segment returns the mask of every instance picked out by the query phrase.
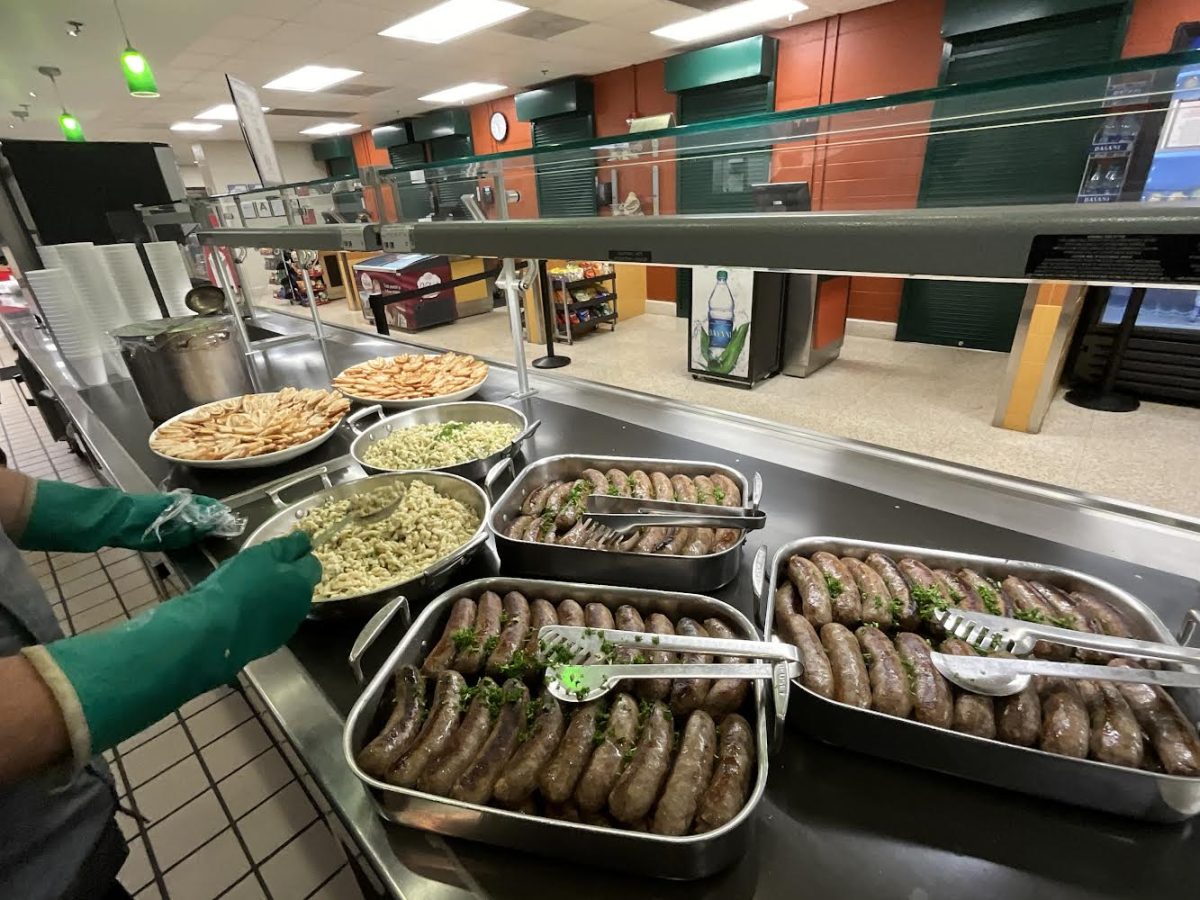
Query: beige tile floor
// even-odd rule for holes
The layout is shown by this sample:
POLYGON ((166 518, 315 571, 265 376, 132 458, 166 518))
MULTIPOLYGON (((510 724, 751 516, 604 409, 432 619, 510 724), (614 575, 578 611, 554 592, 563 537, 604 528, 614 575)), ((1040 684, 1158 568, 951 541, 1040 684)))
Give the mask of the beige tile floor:
MULTIPOLYGON (((1200 410, 1150 403, 1129 414, 1104 414, 1077 408, 1056 397, 1039 434, 1031 435, 995 428, 990 424, 1007 363, 1006 354, 849 336, 839 360, 804 380, 779 375, 750 391, 693 380, 687 373, 686 319, 646 314, 619 324, 615 332, 599 331, 570 347, 556 348, 572 358, 572 365, 542 374, 572 376, 788 424, 1192 516, 1200 518, 1200 467, 1197 463, 1200 410)), ((511 361, 513 356, 505 311, 499 310, 411 336, 418 343, 511 361)), ((341 300, 320 307, 324 321, 374 331, 341 300)), ((526 343, 528 358, 544 354, 544 348, 526 343)))
MULTIPOLYGON (((326 818, 329 807, 310 776, 250 686, 241 683, 204 694, 107 754, 123 805, 116 818, 129 843, 130 855, 119 876, 125 888, 140 900, 214 900, 219 897, 241 900, 359 900, 363 895, 343 848, 340 826, 326 818)), ((24 552, 66 635, 110 627, 154 606, 171 587, 152 578, 153 560, 120 548, 85 554, 24 552)), ((54 442, 36 411, 26 406, 11 381, 0 382, 0 443, 12 467, 38 477, 91 485, 99 483, 92 470, 63 444, 54 442)), ((0 347, 0 366, 11 362, 8 346, 0 347)))

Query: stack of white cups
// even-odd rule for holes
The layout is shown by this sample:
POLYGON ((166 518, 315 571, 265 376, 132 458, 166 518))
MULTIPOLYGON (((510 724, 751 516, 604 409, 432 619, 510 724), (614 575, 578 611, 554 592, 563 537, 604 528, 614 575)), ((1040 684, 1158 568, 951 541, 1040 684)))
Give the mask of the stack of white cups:
POLYGON ((102 344, 105 350, 116 348, 116 343, 108 333, 134 320, 121 301, 119 292, 102 255, 95 245, 72 245, 62 244, 57 246, 63 265, 70 277, 83 306, 83 314, 91 319, 100 332, 107 336, 102 344))
POLYGON ((64 269, 29 270, 26 276, 39 306, 64 356, 87 385, 105 384, 106 376, 102 342, 105 336, 100 333, 91 317, 86 315, 83 302, 76 291, 72 280, 64 269))
POLYGON ((133 244, 124 243, 101 246, 97 248, 104 260, 126 311, 132 321, 141 322, 160 318, 161 314, 150 282, 136 248, 133 244))
POLYGON ((192 286, 190 277, 183 259, 181 247, 176 242, 162 241, 145 243, 144 247, 170 315, 175 316, 185 316, 191 313, 183 301, 192 286))

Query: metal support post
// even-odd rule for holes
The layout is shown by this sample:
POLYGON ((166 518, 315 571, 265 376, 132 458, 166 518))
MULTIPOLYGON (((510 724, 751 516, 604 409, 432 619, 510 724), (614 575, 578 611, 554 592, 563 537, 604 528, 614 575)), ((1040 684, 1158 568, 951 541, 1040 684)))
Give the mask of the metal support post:
MULTIPOLYGON (((506 256, 502 262, 502 271, 503 287, 505 294, 514 353, 514 361, 518 378, 518 391, 515 396, 520 399, 535 393, 530 389, 529 384, 519 307, 522 297, 519 291, 514 259, 506 256)), ((501 220, 508 220, 508 196, 505 189, 502 172, 496 171, 493 176, 497 218, 501 220)))
POLYGON ((317 306, 317 301, 312 285, 307 266, 302 266, 301 271, 305 289, 308 298, 310 313, 313 321, 315 337, 319 345, 327 373, 331 381, 334 375, 329 358, 325 340, 325 333, 317 306))
POLYGON ((514 351, 514 359, 518 380, 518 391, 513 396, 520 399, 536 393, 530 389, 520 319, 520 306, 522 299, 519 280, 516 274, 514 260, 509 257, 503 259, 501 276, 508 312, 510 331, 513 335, 514 351))
POLYGON ((261 385, 255 365, 250 358, 252 350, 251 343, 237 302, 235 293, 231 288, 225 271, 220 259, 219 248, 214 248, 215 258, 213 268, 218 278, 219 286, 226 296, 226 306, 230 313, 241 344, 247 368, 251 382, 256 392, 261 392, 261 385))

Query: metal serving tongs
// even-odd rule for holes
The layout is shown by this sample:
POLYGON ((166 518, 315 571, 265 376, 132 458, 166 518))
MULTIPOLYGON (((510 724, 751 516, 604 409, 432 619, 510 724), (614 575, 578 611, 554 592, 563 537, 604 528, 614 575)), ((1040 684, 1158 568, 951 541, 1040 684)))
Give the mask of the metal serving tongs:
MULTIPOLYGON (((935 618, 947 632, 985 653, 1000 651, 1020 656, 1030 653, 1037 642, 1042 641, 1129 657, 1159 660, 1200 666, 1200 650, 1174 645, 1094 634, 955 608, 936 612, 935 618)), ((1024 690, 1034 675, 1152 684, 1174 687, 1200 688, 1200 673, 1054 662, 1045 660, 957 656, 933 652, 931 656, 934 665, 948 680, 965 689, 994 696, 1007 696, 1024 690)))
POLYGON ((647 527, 684 527, 729 528, 744 530, 757 530, 766 527, 766 516, 759 508, 763 487, 761 476, 756 473, 751 489, 750 506, 738 507, 594 494, 587 497, 583 517, 597 523, 616 535, 626 535, 635 529, 647 527))
POLYGON ((386 520, 394 513, 403 499, 403 495, 381 509, 366 515, 361 515, 351 512, 313 535, 311 542, 313 549, 317 548, 330 541, 345 528, 352 524, 363 526, 371 525, 386 520))
POLYGON ((695 678, 710 679, 763 679, 771 681, 777 709, 786 709, 791 679, 801 673, 798 649, 789 645, 746 640, 663 635, 573 626, 551 625, 539 630, 539 646, 542 657, 550 660, 545 676, 546 687, 552 695, 566 702, 586 702, 602 696, 623 680, 695 678), (764 662, 689 664, 611 663, 610 659, 618 649, 683 652, 772 660, 764 662))

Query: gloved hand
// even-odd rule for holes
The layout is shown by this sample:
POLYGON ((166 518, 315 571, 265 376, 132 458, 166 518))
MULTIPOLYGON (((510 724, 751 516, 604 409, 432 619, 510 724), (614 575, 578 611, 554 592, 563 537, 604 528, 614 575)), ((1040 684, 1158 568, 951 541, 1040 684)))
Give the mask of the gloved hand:
MULTIPOLYGON (((145 531, 177 498, 164 494, 129 494, 113 488, 92 488, 56 481, 38 480, 35 485, 32 506, 23 532, 17 542, 22 549, 33 550, 89 552, 108 546, 145 551, 170 550, 192 545, 204 536, 196 527, 176 519, 165 524, 160 533, 162 539, 144 535, 145 531)), ((205 506, 219 502, 211 498, 196 495, 194 500, 205 506)))
POLYGON ((321 576, 321 565, 311 551, 310 537, 301 531, 247 549, 226 562, 189 594, 169 600, 124 624, 98 632, 91 632, 22 651, 55 694, 68 728, 77 763, 132 736, 197 695, 232 680, 247 663, 277 650, 293 635, 310 608, 313 591, 321 576))

